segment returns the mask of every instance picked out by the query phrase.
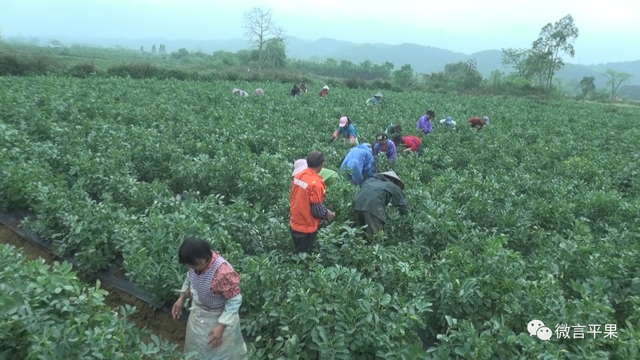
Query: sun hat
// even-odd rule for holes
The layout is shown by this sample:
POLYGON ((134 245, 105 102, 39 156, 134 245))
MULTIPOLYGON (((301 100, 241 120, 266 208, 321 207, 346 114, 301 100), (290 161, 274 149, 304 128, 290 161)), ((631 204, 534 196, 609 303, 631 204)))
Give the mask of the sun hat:
POLYGON ((374 97, 383 97, 383 95, 379 92, 375 94, 374 97))
POLYGON ((329 90, 329 88, 326 84, 324 87, 323 85, 323 89, 329 90))
POLYGON ((260 88, 259 88, 255 90, 255 93, 258 95, 262 95, 264 94, 264 90, 260 88))
POLYGON ((298 159, 294 164, 294 169, 292 175, 293 176, 297 175, 299 173, 308 167, 306 159, 298 159))
POLYGON ((448 116, 446 118, 446 122, 449 123, 453 122, 452 121, 452 117, 448 116))
POLYGON ((232 93, 236 93, 240 91, 239 89, 235 88, 233 88, 232 93))
POLYGON ((483 119, 487 125, 488 123, 489 125, 489 118, 486 116, 484 116, 483 119))
POLYGON ((391 180, 398 185, 403 191, 404 189, 404 184, 402 181, 394 171, 387 171, 380 174, 392 179, 391 180))
POLYGON ((347 118, 349 117, 344 116, 340 118, 339 128, 340 127, 345 127, 347 124, 349 119, 347 118))

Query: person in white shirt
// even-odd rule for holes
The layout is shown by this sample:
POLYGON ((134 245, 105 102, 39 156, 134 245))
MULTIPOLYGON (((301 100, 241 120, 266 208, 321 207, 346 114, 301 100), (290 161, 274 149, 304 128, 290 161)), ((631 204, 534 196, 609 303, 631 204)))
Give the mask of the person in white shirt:
POLYGON ((233 89, 233 93, 239 95, 243 97, 246 97, 250 95, 246 92, 246 91, 235 88, 233 89))
POLYGON ((450 128, 455 129, 456 123, 450 116, 447 116, 446 119, 444 119, 440 120, 440 125, 445 126, 450 128))

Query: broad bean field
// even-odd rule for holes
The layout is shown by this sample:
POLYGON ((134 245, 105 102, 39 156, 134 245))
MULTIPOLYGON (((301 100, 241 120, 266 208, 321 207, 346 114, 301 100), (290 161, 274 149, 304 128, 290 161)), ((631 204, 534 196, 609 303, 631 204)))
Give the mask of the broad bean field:
MULTIPOLYGON (((373 93, 332 86, 328 97, 320 98, 315 88, 295 99, 289 95, 290 85, 110 78, 0 77, 0 210, 28 210, 37 216, 21 224, 52 244, 57 254, 74 256, 83 272, 101 270, 120 258, 128 278, 151 295, 155 305, 175 300, 187 270, 177 262, 177 249, 185 236, 197 235, 209 241, 240 273, 243 302, 240 313, 252 359, 620 359, 640 358, 640 108, 579 102, 500 97, 476 97, 448 94, 383 92, 383 106, 364 106, 373 93), (323 222, 313 256, 294 256, 288 218, 292 163, 315 149, 326 154, 326 167, 337 171, 349 148, 340 142, 328 143, 341 115, 348 115, 356 127, 360 143, 373 143, 375 134, 393 123, 402 123, 405 134, 417 135, 416 121, 428 108, 436 111, 435 131, 423 139, 424 156, 400 155, 394 169, 404 182, 411 214, 403 218, 391 207, 387 227, 374 243, 366 244, 353 223, 352 200, 359 189, 347 182, 327 188, 325 204, 337 214, 334 222, 323 222), (540 319, 554 334, 546 341, 529 333, 527 323, 540 319), (468 117, 489 115, 490 124, 480 131, 469 128, 468 117), (451 115, 458 124, 457 132, 439 128, 436 121, 451 115), (567 337, 556 331, 558 323, 573 329, 567 337), (235 86, 251 94, 245 98, 232 95, 235 86), (575 337, 577 325, 586 326, 583 338, 575 337), (253 95, 256 87, 265 89, 265 96, 253 95), (605 325, 615 325, 615 334, 605 331, 605 325), (587 332, 598 323, 600 333, 587 332)), ((381 159, 378 170, 388 166, 381 159)))

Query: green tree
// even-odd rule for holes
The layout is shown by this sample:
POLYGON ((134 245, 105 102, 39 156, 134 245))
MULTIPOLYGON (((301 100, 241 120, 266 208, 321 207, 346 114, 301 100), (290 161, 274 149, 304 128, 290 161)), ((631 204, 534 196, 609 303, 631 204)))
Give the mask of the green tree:
POLYGON ((244 22, 245 36, 252 42, 254 47, 258 49, 258 61, 259 71, 261 71, 262 67, 264 53, 268 40, 272 38, 284 38, 284 30, 275 23, 272 17, 272 13, 270 9, 267 9, 262 6, 255 6, 243 14, 244 22))
POLYGON ((157 45, 153 44, 151 52, 155 54, 156 52, 156 46, 157 45))
POLYGON ((410 64, 405 64, 398 70, 393 73, 394 79, 398 85, 405 87, 409 86, 412 84, 414 77, 414 72, 410 64))
POLYGON ((541 67, 544 82, 547 88, 551 88, 553 83, 552 81, 556 72, 564 66, 563 56, 567 55, 572 58, 575 56, 575 49, 573 44, 579 35, 579 31, 574 22, 573 17, 569 14, 553 24, 549 23, 543 27, 537 40, 533 42, 532 49, 535 53, 540 54, 539 59, 541 67))
POLYGON ((265 45, 265 53, 264 60, 267 61, 275 67, 277 68, 281 68, 285 67, 287 62, 286 47, 285 39, 281 37, 276 37, 268 40, 265 45))
POLYGON ((621 84, 630 79, 632 75, 627 73, 622 72, 618 72, 612 69, 607 68, 606 72, 602 74, 607 78, 607 85, 611 86, 611 99, 615 98, 616 93, 621 84))
POLYGON ((503 71, 497 70, 493 70, 490 75, 488 79, 489 86, 497 90, 501 90, 503 82, 504 82, 505 75, 503 71))
POLYGON ((584 97, 587 97, 588 95, 596 90, 595 82, 595 78, 592 76, 588 77, 584 76, 580 82, 579 85, 581 90, 584 97))
POLYGON ((538 38, 532 44, 531 48, 527 49, 516 49, 510 48, 502 49, 502 61, 504 65, 510 65, 514 67, 517 72, 518 76, 533 82, 538 86, 550 89, 553 84, 553 78, 558 70, 564 66, 563 56, 567 55, 573 58, 575 55, 575 50, 573 44, 578 36, 579 32, 570 13, 554 24, 549 23, 542 28, 538 38))

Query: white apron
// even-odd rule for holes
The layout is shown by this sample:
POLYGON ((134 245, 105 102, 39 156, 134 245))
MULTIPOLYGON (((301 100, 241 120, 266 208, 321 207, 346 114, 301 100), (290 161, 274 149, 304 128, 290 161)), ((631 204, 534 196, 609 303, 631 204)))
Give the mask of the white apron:
POLYGON ((233 321, 231 325, 227 325, 224 331, 221 344, 216 348, 211 348, 208 344, 209 340, 208 333, 218 325, 218 320, 223 312, 209 312, 194 304, 190 311, 186 332, 184 354, 194 351, 198 353, 197 360, 248 360, 247 348, 241 333, 240 319, 237 313, 232 315, 233 321))

